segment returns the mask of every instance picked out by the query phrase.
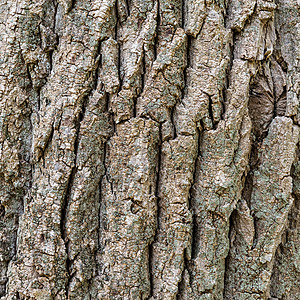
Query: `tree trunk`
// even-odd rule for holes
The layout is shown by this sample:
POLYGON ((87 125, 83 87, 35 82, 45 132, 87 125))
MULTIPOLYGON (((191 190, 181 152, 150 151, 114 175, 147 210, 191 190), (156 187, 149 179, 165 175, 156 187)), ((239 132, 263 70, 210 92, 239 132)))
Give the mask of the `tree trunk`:
POLYGON ((300 299, 300 164, 299 160, 300 92, 299 62, 300 54, 300 0, 107 0, 1 0, 0 137, 0 296, 2 300, 21 299, 58 300, 77 299, 198 299, 300 299))

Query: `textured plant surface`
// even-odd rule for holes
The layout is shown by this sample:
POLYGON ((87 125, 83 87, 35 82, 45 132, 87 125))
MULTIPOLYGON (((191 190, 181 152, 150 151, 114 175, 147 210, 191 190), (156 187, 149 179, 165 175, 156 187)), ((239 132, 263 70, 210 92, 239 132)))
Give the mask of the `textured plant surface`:
POLYGON ((151 300, 192 299, 198 300, 229 299, 300 299, 300 154, 299 143, 300 109, 300 26, 300 0, 0 0, 0 300, 35 299, 42 300, 147 299, 151 300))

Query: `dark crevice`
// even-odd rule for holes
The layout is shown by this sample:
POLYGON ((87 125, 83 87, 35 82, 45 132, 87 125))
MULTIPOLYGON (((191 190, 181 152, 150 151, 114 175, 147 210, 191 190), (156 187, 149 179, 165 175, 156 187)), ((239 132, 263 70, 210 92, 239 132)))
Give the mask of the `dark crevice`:
POLYGON ((54 132, 54 124, 52 124, 51 131, 47 139, 46 141, 45 139, 45 144, 43 148, 44 149, 39 148, 40 153, 39 155, 40 159, 42 159, 44 169, 45 167, 45 153, 50 146, 51 143, 53 138, 54 132))
MULTIPOLYGON (((32 89, 33 87, 33 83, 30 71, 31 65, 32 64, 26 64, 27 76, 30 84, 29 85, 27 88, 32 89)), ((24 62, 25 64, 25 61, 24 62)))
MULTIPOLYGON (((125 124, 129 121, 130 121, 130 117, 125 118, 127 119, 120 119, 122 120, 118 121, 117 125, 118 123, 118 125, 125 124)), ((111 115, 113 115, 112 113, 111 115)), ((142 115, 141 117, 143 117, 142 115)), ((117 133, 116 131, 115 133, 117 133)), ((133 109, 134 111, 134 108, 133 109)))
MULTIPOLYGON (((107 142, 105 142, 103 146, 103 155, 102 159, 104 170, 104 174, 101 178, 99 184, 99 205, 98 218, 99 222, 98 227, 98 247, 101 251, 101 229, 106 226, 103 226, 103 221, 101 217, 102 207, 102 187, 103 179, 104 177, 108 178, 106 163, 107 151, 107 142)), ((113 186, 111 182, 110 183, 111 187, 111 191, 113 192, 113 186)))
POLYGON ((161 20, 160 13, 160 2, 161 1, 157 0, 157 20, 156 33, 154 41, 154 60, 156 60, 158 55, 159 38, 159 33, 161 20))
POLYGON ((76 172, 76 167, 73 167, 71 171, 71 173, 68 180, 66 189, 65 196, 62 203, 61 213, 60 224, 61 236, 63 240, 64 240, 66 245, 66 250, 67 248, 67 237, 65 224, 66 222, 66 217, 67 209, 71 191, 72 186, 73 182, 76 172))
POLYGON ((114 116, 113 112, 109 112, 110 102, 110 96, 107 92, 106 95, 106 106, 110 116, 110 121, 112 125, 113 132, 111 136, 108 138, 104 144, 103 153, 103 166, 105 171, 100 183, 100 185, 104 177, 106 177, 107 180, 110 185, 112 194, 114 195, 113 183, 110 181, 109 176, 108 169, 107 171, 106 161, 108 150, 108 144, 110 137, 117 133, 117 131, 116 124, 114 120, 114 116))
POLYGON ((68 242, 66 230, 66 218, 69 201, 71 190, 76 172, 76 168, 74 167, 73 167, 68 181, 64 199, 63 198, 61 213, 60 224, 61 236, 65 244, 65 248, 67 256, 66 261, 66 270, 68 275, 68 279, 66 287, 66 295, 68 300, 68 294, 70 281, 71 279, 70 275, 71 275, 70 271, 71 267, 71 263, 68 252, 69 252, 68 242))
MULTIPOLYGON (((57 49, 59 44, 59 36, 56 32, 56 25, 58 9, 58 2, 57 0, 53 0, 52 2, 54 7, 53 25, 53 33, 55 36, 55 42, 54 49, 57 49)), ((53 50, 52 48, 51 53, 51 71, 52 69, 52 56, 54 51, 53 50)))
POLYGON ((49 75, 50 75, 53 69, 53 56, 54 50, 50 50, 48 53, 49 65, 49 75))
POLYGON ((56 23, 58 8, 58 0, 52 0, 52 2, 54 9, 53 25, 53 31, 55 35, 56 32, 56 23))
POLYGON ((150 294, 149 299, 153 296, 153 272, 154 274, 153 266, 152 261, 153 263, 153 244, 157 239, 157 237, 160 227, 161 210, 159 192, 161 163, 162 147, 162 124, 159 124, 159 139, 157 147, 157 160, 156 175, 155 196, 157 200, 156 199, 157 215, 157 219, 156 232, 154 238, 152 242, 149 246, 149 259, 148 263, 149 269, 150 294))
POLYGON ((229 42, 229 65, 227 69, 226 70, 226 86, 228 89, 229 85, 229 80, 231 72, 233 66, 234 56, 234 47, 237 40, 237 34, 234 30, 232 33, 232 40, 230 44, 229 42))
POLYGON ((128 18, 130 16, 131 10, 131 0, 125 0, 127 12, 128 18))
POLYGON ((255 249, 256 246, 258 241, 259 236, 258 235, 258 224, 259 218, 254 215, 253 217, 254 233, 253 241, 252 245, 251 250, 255 249))
POLYGON ((224 276, 224 285, 223 294, 223 298, 226 299, 225 295, 226 293, 226 285, 229 283, 229 275, 231 271, 230 268, 230 253, 231 245, 230 245, 232 237, 232 233, 234 230, 234 221, 237 217, 237 211, 238 210, 234 209, 231 214, 229 218, 229 228, 228 233, 229 249, 228 253, 225 259, 224 276), (228 279, 228 283, 227 282, 228 279))
POLYGON ((176 105, 174 105, 171 110, 171 114, 170 119, 173 126, 173 139, 176 139, 177 138, 177 134, 175 119, 175 113, 176 105))
POLYGON ((4 217, 5 213, 5 207, 2 205, 0 205, 0 218, 2 219, 4 217))
POLYGON ((211 295, 212 293, 213 295, 213 289, 205 289, 204 291, 200 292, 200 294, 201 296, 207 294, 211 295))
POLYGON ((181 280, 178 284, 178 291, 176 296, 176 300, 179 300, 183 298, 181 296, 184 290, 184 271, 187 269, 189 261, 188 260, 187 250, 186 248, 184 249, 183 258, 184 258, 183 267, 181 275, 181 280))
POLYGON ((250 171, 247 175, 245 181, 244 187, 242 191, 242 198, 245 199, 246 202, 248 207, 250 208, 251 206, 251 198, 253 187, 253 171, 250 171))
POLYGON ((192 235, 191 252, 191 258, 192 260, 196 259, 199 252, 198 242, 199 240, 199 227, 197 217, 195 214, 194 212, 192 218, 193 218, 192 227, 192 235))
POLYGON ((189 35, 187 35, 187 50, 186 48, 187 54, 187 63, 186 67, 184 71, 185 71, 185 82, 187 78, 186 70, 187 72, 187 68, 191 67, 191 51, 192 37, 189 35))
POLYGON ((151 243, 148 248, 148 267, 150 288, 149 293, 149 299, 154 296, 154 292, 153 275, 153 243, 151 243))
MULTIPOLYGON (((110 185, 112 194, 113 194, 114 198, 115 198, 115 194, 113 184, 114 183, 110 180, 110 176, 108 170, 107 172, 107 167, 105 163, 105 160, 104 162, 105 176, 107 180, 110 185)), ((107 155, 107 151, 108 145, 106 142, 105 149, 105 158, 107 155)))
POLYGON ((109 114, 110 100, 110 94, 109 93, 105 93, 104 95, 105 99, 105 104, 106 112, 108 112, 109 114))
POLYGON ((68 275, 68 281, 66 289, 66 295, 68 300, 68 295, 69 285, 72 278, 71 273, 72 262, 70 260, 68 252, 69 252, 68 239, 66 229, 67 213, 71 195, 71 191, 77 170, 77 155, 79 146, 80 138, 80 131, 81 123, 84 117, 87 103, 89 95, 87 95, 82 101, 82 106, 76 123, 76 136, 74 144, 74 158, 75 156, 74 166, 72 167, 70 175, 68 180, 65 195, 61 207, 60 228, 61 232, 61 236, 65 244, 66 252, 67 256, 66 261, 66 267, 68 275))
MULTIPOLYGON (((101 236, 102 222, 101 214, 102 210, 102 183, 103 177, 106 175, 102 175, 99 182, 99 196, 98 203, 99 201, 98 214, 98 230, 97 234, 98 240, 97 239, 98 250, 100 250, 100 252, 102 248, 101 245, 101 239, 100 234, 101 236)), ((103 159, 102 158, 103 165, 105 164, 106 148, 106 144, 104 144, 103 159)), ((95 262, 97 261, 96 258, 97 251, 95 251, 95 258, 94 256, 95 262)))
MULTIPOLYGON (((142 66, 141 83, 141 88, 138 96, 136 97, 138 97, 143 94, 145 88, 146 80, 146 65, 145 54, 145 50, 143 46, 142 61, 142 66)), ((135 115, 136 117, 136 114, 135 115)))
POLYGON ((118 40, 117 39, 118 51, 118 67, 117 65, 118 70, 119 84, 120 82, 117 93, 119 93, 120 92, 123 85, 123 77, 121 72, 122 66, 122 58, 121 60, 122 55, 121 50, 121 46, 118 40))
POLYGON ((162 126, 160 123, 159 128, 159 140, 158 145, 157 162, 156 181, 155 191, 155 195, 157 200, 157 231, 159 230, 160 226, 160 199, 159 195, 160 181, 161 160, 162 150, 162 126))
POLYGON ((115 13, 116 19, 115 30, 114 35, 115 33, 115 39, 117 42, 118 38, 118 34, 120 25, 120 19, 118 9, 118 0, 115 3, 115 13))
POLYGON ((212 129, 214 130, 216 129, 216 125, 214 121, 213 112, 213 107, 212 100, 211 96, 207 94, 208 98, 208 110, 209 116, 211 120, 212 124, 212 129))
POLYGON ((66 270, 68 275, 66 287, 66 298, 69 299, 69 287, 72 279, 74 275, 74 273, 72 276, 71 271, 71 261, 68 254, 68 248, 69 250, 68 242, 64 244, 66 244, 67 257, 66 260, 66 270))
MULTIPOLYGON (((274 56, 276 61, 280 66, 282 70, 286 73, 288 72, 288 65, 286 61, 284 59, 281 53, 280 49, 276 49, 275 47, 274 52, 274 56)), ((277 30, 275 30, 276 34, 276 41, 278 41, 280 39, 277 30)))
MULTIPOLYGON (((259 156, 259 149, 261 148, 261 144, 262 142, 258 140, 253 140, 251 146, 251 150, 249 160, 250 169, 246 176, 244 186, 242 192, 242 197, 246 202, 251 212, 251 200, 253 188, 253 176, 254 172, 258 169, 260 163, 259 156)), ((256 245, 258 238, 258 233, 257 222, 258 220, 256 216, 252 215, 253 219, 254 229, 254 237, 252 247, 252 249, 254 249, 256 245)))
POLYGON ((183 71, 184 86, 182 90, 181 91, 181 102, 187 94, 187 86, 188 76, 187 71, 191 64, 191 56, 190 58, 191 52, 191 36, 188 35, 187 38, 186 55, 186 65, 183 71))
POLYGON ((181 0, 182 2, 181 13, 182 11, 181 18, 181 25, 183 29, 185 28, 185 24, 186 10, 186 0, 181 0))
POLYGON ((94 83, 92 89, 95 90, 97 89, 98 83, 100 72, 100 68, 102 65, 101 45, 102 41, 101 41, 100 40, 97 46, 96 53, 95 65, 96 64, 95 68, 94 79, 94 83))
POLYGON ((223 17, 224 17, 224 28, 229 29, 230 29, 229 27, 229 23, 228 21, 230 12, 229 11, 229 7, 231 3, 231 1, 230 0, 226 2, 225 5, 226 6, 225 9, 225 13, 223 17))
POLYGON ((242 192, 242 197, 246 202, 248 207, 251 209, 251 198, 253 187, 253 175, 254 171, 258 169, 260 161, 259 158, 259 151, 261 147, 261 141, 258 140, 257 141, 253 133, 253 137, 251 143, 251 149, 249 159, 249 163, 250 169, 247 173, 245 180, 244 185, 242 192))
MULTIPOLYGON (((37 110, 40 111, 41 105, 41 94, 40 96, 41 92, 41 88, 39 87, 36 92, 37 102, 37 110)), ((33 125, 31 121, 31 132, 33 132, 33 125)))
POLYGON ((274 103, 273 114, 272 121, 278 114, 277 107, 277 103, 275 100, 274 103))
MULTIPOLYGON (((135 97, 132 99, 133 103, 133 108, 132 113, 134 119, 137 115, 137 97, 135 97)), ((123 120, 126 121, 128 120, 123 120)), ((120 121, 119 124, 121 123, 120 121)))
POLYGON ((220 120, 225 120, 226 105, 227 101, 227 97, 226 90, 229 88, 227 87, 223 88, 220 92, 221 92, 221 103, 222 109, 221 113, 220 120))
POLYGON ((70 12, 75 8, 76 2, 75 0, 69 0, 70 2, 70 3, 68 10, 68 14, 70 12))
MULTIPOLYGON (((201 151, 202 135, 199 128, 197 126, 197 151, 194 163, 193 176, 193 181, 190 188, 189 195, 189 208, 192 214, 192 222, 191 243, 191 258, 192 260, 196 258, 198 254, 199 250, 199 230, 199 226, 197 216, 195 210, 196 206, 196 202, 195 204, 194 201, 192 194, 192 191, 196 188, 195 186, 197 179, 197 170, 199 166, 198 163, 199 157, 201 157, 201 151)), ((189 270, 189 264, 186 265, 188 266, 187 270, 189 270)))

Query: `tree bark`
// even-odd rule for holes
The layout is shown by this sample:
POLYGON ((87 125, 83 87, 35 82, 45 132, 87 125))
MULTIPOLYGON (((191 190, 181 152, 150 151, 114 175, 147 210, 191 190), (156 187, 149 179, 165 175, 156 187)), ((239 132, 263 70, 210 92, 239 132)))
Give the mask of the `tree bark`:
POLYGON ((52 300, 83 299, 201 299, 300 299, 300 151, 299 146, 300 100, 300 30, 299 0, 29 0, 0 0, 1 31, 0 40, 1 63, 0 106, 0 294, 1 300, 26 299, 52 300))

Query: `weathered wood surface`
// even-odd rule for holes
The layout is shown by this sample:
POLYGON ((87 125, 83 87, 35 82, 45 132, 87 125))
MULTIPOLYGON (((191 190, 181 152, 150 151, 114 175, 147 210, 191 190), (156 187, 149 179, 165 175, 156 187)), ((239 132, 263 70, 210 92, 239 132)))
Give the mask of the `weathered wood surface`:
POLYGON ((0 296, 2 300, 25 299, 51 300, 84 299, 164 299, 238 299, 300 299, 300 163, 299 159, 300 93, 300 4, 298 0, 20 0, 0 0, 0 296))

